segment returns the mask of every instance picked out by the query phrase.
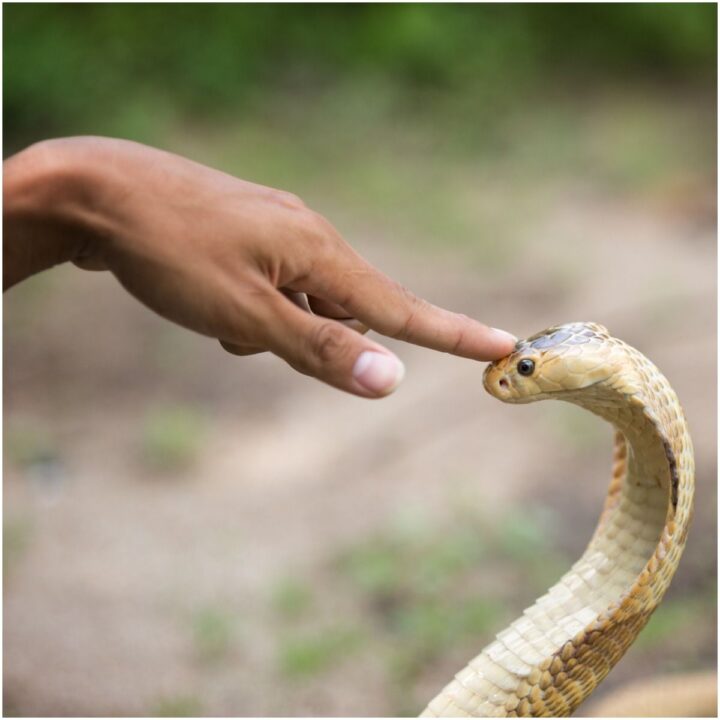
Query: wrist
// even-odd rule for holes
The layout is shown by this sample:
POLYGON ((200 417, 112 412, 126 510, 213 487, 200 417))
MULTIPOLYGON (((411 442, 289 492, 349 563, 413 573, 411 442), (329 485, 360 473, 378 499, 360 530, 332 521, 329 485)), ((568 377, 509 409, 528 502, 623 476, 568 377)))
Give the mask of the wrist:
POLYGON ((4 285, 6 289, 29 276, 58 264, 79 259, 96 252, 106 234, 97 196, 98 183, 90 153, 82 147, 82 139, 41 141, 4 162, 3 176, 4 285))

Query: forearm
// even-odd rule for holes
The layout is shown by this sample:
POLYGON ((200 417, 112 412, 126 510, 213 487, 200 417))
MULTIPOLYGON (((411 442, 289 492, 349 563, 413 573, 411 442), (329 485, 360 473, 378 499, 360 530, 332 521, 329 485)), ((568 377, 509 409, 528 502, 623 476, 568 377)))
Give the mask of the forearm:
POLYGON ((48 141, 30 147, 5 161, 3 169, 3 289, 7 289, 30 276, 58 264, 78 258, 86 247, 96 239, 98 232, 93 216, 93 201, 90 182, 82 162, 76 162, 72 149, 66 141, 48 141))

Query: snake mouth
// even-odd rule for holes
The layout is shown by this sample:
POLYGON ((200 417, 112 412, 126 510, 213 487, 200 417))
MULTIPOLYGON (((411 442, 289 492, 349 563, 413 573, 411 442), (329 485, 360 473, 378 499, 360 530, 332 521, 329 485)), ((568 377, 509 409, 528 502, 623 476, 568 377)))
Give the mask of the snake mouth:
POLYGON ((491 365, 486 369, 483 379, 484 388, 492 396, 506 403, 519 403, 528 402, 528 399, 523 397, 519 394, 510 377, 497 366, 491 365))
POLYGON ((505 403, 514 404, 525 404, 548 398, 558 399, 560 392, 555 392, 551 393, 547 392, 525 393, 514 383, 512 374, 507 372, 501 367, 493 363, 488 366, 485 371, 483 377, 483 384, 486 391, 495 398, 505 403))

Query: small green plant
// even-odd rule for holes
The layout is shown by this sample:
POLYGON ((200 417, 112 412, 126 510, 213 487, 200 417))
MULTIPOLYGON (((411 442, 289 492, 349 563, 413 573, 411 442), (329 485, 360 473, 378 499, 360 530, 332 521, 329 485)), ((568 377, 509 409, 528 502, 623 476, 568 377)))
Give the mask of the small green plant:
POLYGON ((151 714, 156 717, 198 717, 201 713, 201 704, 198 698, 192 695, 179 695, 161 699, 156 704, 151 714))
POLYGON ((375 595, 392 594, 399 591, 403 582, 404 575, 402 547, 397 545, 392 538, 381 536, 372 539, 351 549, 347 554, 340 558, 340 568, 361 591, 375 595))
MULTIPOLYGON (((425 522, 407 522, 379 533, 373 538, 350 548, 338 558, 339 578, 350 585, 352 593, 371 614, 368 633, 379 645, 379 656, 383 657, 397 693, 395 714, 406 715, 414 705, 410 700, 416 680, 427 666, 452 648, 474 638, 481 639, 510 618, 500 598, 477 597, 474 586, 489 544, 503 544, 497 536, 505 527, 501 521, 496 532, 490 522, 474 514, 460 513, 453 523, 434 529, 425 522)), ((511 551, 525 542, 535 540, 540 529, 529 530, 513 526, 505 540, 511 551)))
POLYGON ((280 581, 273 590, 271 596, 271 604, 275 612, 281 617, 286 620, 295 620, 307 614, 313 604, 313 598, 311 589, 306 585, 292 578, 287 578, 280 581))
POLYGON ((455 634, 457 638, 484 635, 497 631, 508 618, 508 611, 505 605, 498 600, 493 600, 482 598, 468 599, 461 604, 455 617, 455 634))
POLYGON ((521 517, 513 512, 503 517, 495 528, 496 543, 499 553, 503 554, 516 569, 522 572, 531 590, 535 592, 540 592, 559 579, 568 566, 569 560, 553 550, 552 543, 551 523, 549 519, 537 514, 526 513, 521 517), (541 563, 537 561, 539 554, 543 559, 541 563))
POLYGON ((326 670, 334 664, 341 661, 360 646, 362 639, 361 634, 354 628, 337 626, 320 630, 312 634, 299 637, 288 638, 281 642, 279 650, 278 662, 280 671, 285 677, 294 678, 316 675, 326 670))
POLYGON ((216 662, 225 658, 231 649, 234 633, 234 621, 230 614, 222 609, 208 607, 196 611, 192 619, 192 629, 194 646, 198 657, 201 661, 209 663, 216 662))
POLYGON ((497 539, 499 550, 512 560, 517 562, 536 561, 539 553, 547 551, 547 539, 538 523, 530 515, 510 514, 503 517, 496 527, 497 539))
POLYGON ((703 599, 693 600, 683 599, 662 603, 653 614, 646 626, 638 636, 634 646, 639 649, 652 649, 662 644, 669 638, 677 633, 690 628, 704 615, 710 620, 716 613, 713 603, 705 603, 703 599))
POLYGON ((195 461, 201 447, 203 438, 203 420, 194 409, 180 407, 154 409, 145 420, 142 433, 142 453, 144 461, 152 468, 163 471, 174 471, 186 469, 195 461))
POLYGON ((16 466, 24 468, 44 463, 57 457, 58 453, 56 445, 50 433, 41 427, 35 426, 18 425, 10 428, 6 431, 4 441, 4 451, 8 460, 16 466))
POLYGON ((456 577, 478 566, 485 551, 485 542, 479 530, 479 523, 465 521, 460 523, 439 537, 433 538, 431 543, 426 538, 421 561, 418 568, 418 580, 427 584, 429 588, 433 586, 442 586, 450 582, 456 577))
POLYGON ((27 550, 31 536, 31 526, 28 520, 20 518, 7 518, 3 524, 3 575, 5 579, 16 566, 27 550))

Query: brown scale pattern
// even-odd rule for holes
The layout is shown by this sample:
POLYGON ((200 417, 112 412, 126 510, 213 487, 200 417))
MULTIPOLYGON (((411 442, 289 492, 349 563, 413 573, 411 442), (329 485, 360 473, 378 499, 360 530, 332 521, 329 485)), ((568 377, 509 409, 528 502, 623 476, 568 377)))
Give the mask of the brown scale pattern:
POLYGON ((566 716, 572 713, 605 677, 635 639, 662 598, 677 567, 692 516, 694 469, 692 446, 683 412, 669 383, 647 358, 594 323, 574 323, 549 329, 517 344, 515 353, 489 366, 485 378, 486 389, 507 402, 522 402, 553 397, 578 404, 615 425, 616 433, 611 480, 598 525, 585 553, 563 578, 479 654, 429 705, 424 716, 566 716), (530 357, 537 364, 533 378, 521 378, 516 370, 518 359, 530 357))

